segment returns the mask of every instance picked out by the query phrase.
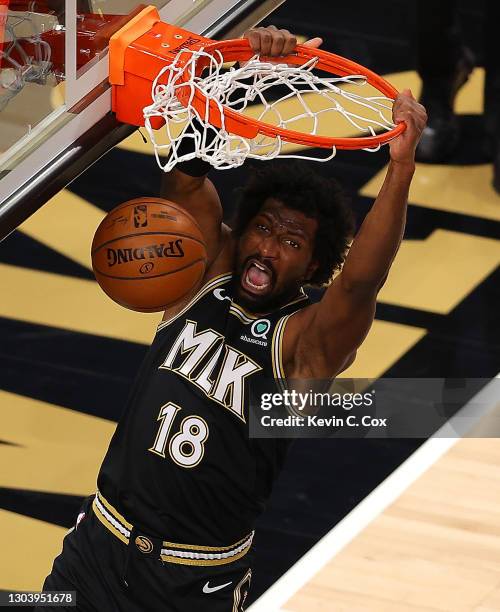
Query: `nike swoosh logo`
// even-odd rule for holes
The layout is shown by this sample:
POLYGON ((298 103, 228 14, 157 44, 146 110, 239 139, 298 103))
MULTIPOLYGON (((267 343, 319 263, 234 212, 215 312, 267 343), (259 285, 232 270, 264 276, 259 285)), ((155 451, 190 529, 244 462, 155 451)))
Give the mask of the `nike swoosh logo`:
POLYGON ((228 586, 233 583, 232 582, 232 581, 229 582, 218 586, 212 587, 209 586, 209 581, 204 585, 203 589, 203 593, 209 594, 222 589, 227 586, 228 586))

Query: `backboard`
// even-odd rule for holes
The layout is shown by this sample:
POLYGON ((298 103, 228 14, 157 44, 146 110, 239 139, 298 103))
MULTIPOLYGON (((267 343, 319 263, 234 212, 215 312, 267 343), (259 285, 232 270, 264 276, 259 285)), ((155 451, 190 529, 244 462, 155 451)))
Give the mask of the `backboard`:
POLYGON ((117 123, 111 113, 111 94, 108 80, 108 39, 147 4, 157 6, 162 20, 212 38, 237 37, 264 18, 285 0, 153 0, 141 5, 135 0, 0 0, 0 241, 4 237, 55 193, 129 133, 132 129, 117 123))

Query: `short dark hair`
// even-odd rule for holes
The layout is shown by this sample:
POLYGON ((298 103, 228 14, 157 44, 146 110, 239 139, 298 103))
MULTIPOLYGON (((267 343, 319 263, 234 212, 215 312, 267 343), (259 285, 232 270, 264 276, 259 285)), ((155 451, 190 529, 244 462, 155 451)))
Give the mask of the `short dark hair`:
POLYGON ((325 178, 314 171, 307 162, 281 161, 267 162, 253 168, 251 176, 246 185, 237 191, 237 208, 233 226, 236 235, 241 237, 251 219, 255 217, 266 200, 272 198, 281 202, 288 208, 300 211, 308 217, 317 219, 318 225, 313 252, 313 257, 320 265, 309 282, 310 285, 322 286, 330 281, 335 271, 342 267, 354 230, 354 218, 343 191, 338 181, 332 178, 325 178))

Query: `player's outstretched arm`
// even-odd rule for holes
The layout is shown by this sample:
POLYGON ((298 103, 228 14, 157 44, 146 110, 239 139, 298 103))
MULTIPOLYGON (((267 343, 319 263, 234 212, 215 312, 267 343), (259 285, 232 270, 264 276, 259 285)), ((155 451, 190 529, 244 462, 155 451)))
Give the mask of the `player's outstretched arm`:
POLYGON ((414 98, 410 91, 406 90, 396 98, 393 110, 395 123, 406 122, 407 128, 403 134, 389 144, 391 160, 383 186, 372 208, 366 217, 349 251, 342 271, 329 286, 320 302, 306 309, 290 320, 285 336, 284 359, 289 365, 285 368, 289 376, 330 378, 341 372, 353 359, 353 355, 365 338, 374 320, 377 295, 386 279, 403 237, 406 219, 408 192, 415 168, 415 150, 426 123, 427 116, 425 110, 414 98), (301 334, 300 329, 308 329, 308 334, 301 334))

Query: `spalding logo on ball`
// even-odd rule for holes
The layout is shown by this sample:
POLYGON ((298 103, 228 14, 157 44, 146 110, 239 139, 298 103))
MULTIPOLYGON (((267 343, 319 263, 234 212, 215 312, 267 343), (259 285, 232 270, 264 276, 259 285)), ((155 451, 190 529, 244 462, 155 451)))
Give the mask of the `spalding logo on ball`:
POLYGON ((139 198, 119 205, 104 218, 96 231, 91 248, 93 270, 97 281, 105 293, 117 303, 130 309, 143 312, 161 311, 182 299, 194 289, 204 276, 207 261, 206 246, 200 229, 194 218, 177 204, 160 198, 139 198))

